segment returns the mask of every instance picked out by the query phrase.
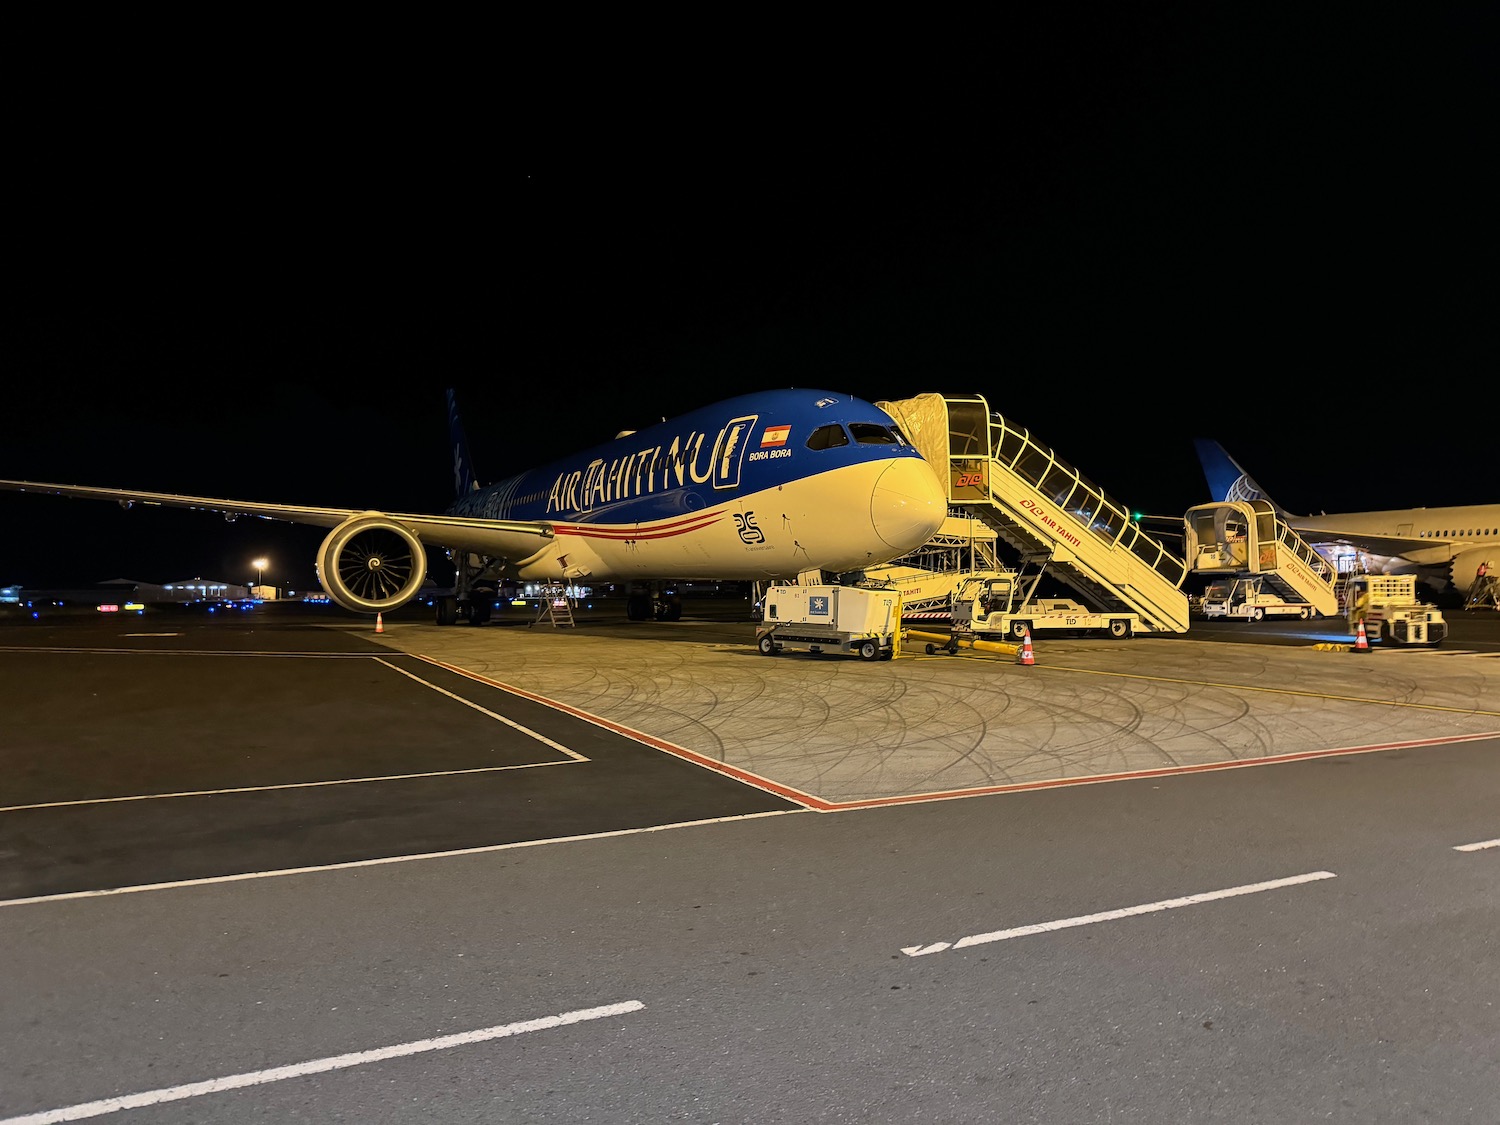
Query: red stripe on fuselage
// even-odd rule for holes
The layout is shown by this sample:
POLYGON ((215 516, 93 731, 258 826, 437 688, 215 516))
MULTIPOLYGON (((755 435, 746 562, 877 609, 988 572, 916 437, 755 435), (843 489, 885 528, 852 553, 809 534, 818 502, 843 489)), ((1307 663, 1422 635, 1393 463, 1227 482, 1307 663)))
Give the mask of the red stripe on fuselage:
POLYGON ((707 512, 699 515, 680 520, 651 525, 604 525, 554 524, 554 533, 558 536, 570 535, 575 537, 609 540, 637 540, 670 538, 700 530, 723 518, 723 512, 707 512))

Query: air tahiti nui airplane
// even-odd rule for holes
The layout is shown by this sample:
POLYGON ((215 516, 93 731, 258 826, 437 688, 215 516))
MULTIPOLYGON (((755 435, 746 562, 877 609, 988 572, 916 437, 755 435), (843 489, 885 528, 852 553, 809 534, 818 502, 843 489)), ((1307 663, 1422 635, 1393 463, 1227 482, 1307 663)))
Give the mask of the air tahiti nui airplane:
POLYGON ((904 555, 928 541, 943 524, 948 498, 938 476, 882 409, 847 394, 790 388, 727 399, 481 488, 475 479, 451 391, 448 406, 457 499, 442 515, 293 505, 2 479, 0 488, 48 495, 183 507, 330 527, 317 553, 318 579, 332 600, 350 611, 367 614, 393 611, 417 597, 427 577, 427 547, 442 548, 456 566, 454 587, 436 599, 438 623, 487 621, 502 582, 626 583, 629 618, 676 620, 683 610, 671 584, 687 580, 764 582, 855 571, 904 555))

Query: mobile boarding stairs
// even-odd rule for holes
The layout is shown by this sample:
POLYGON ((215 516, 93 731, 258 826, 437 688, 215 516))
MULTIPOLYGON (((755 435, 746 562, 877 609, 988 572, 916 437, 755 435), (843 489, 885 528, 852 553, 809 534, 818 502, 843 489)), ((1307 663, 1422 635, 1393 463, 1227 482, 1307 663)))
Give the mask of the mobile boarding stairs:
POLYGON ((1317 616, 1339 615, 1338 576, 1333 567, 1283 521, 1277 517, 1273 506, 1265 500, 1211 502, 1190 508, 1185 516, 1184 550, 1194 573, 1216 575, 1226 579, 1260 576, 1263 587, 1288 602, 1307 604, 1317 616))
POLYGON ((911 399, 878 402, 946 482, 950 507, 978 519, 1021 556, 1023 572, 1047 572, 1077 593, 1080 600, 1099 611, 1135 612, 1146 630, 1184 634, 1189 628, 1188 598, 1181 588, 1188 574, 1187 564, 1134 522, 1127 511, 1026 431, 991 411, 984 397, 925 394, 911 399))

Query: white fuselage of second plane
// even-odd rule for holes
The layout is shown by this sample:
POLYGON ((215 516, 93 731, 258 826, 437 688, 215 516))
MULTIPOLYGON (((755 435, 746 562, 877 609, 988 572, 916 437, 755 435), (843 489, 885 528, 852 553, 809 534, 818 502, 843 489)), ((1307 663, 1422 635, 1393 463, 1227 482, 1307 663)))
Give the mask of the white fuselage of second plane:
POLYGON ((1469 589, 1481 563, 1489 569, 1500 563, 1500 505, 1470 505, 1466 506, 1375 511, 1313 516, 1283 516, 1287 524, 1310 541, 1321 554, 1336 566, 1345 556, 1359 556, 1368 568, 1386 573, 1434 573, 1439 585, 1446 580, 1462 593, 1469 589))

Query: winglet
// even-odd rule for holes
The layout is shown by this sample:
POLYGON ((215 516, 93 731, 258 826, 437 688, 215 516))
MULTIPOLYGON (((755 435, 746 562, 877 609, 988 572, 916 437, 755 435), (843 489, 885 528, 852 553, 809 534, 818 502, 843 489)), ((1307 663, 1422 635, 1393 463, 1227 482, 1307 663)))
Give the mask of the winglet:
POLYGON ((1285 512, 1265 491, 1224 449, 1218 442, 1205 439, 1193 439, 1212 501, 1229 501, 1264 500, 1270 502, 1278 515, 1285 512))
POLYGON ((459 418, 454 390, 450 387, 446 392, 451 451, 453 463, 455 494, 460 499, 480 487, 475 476, 471 457, 459 418))

